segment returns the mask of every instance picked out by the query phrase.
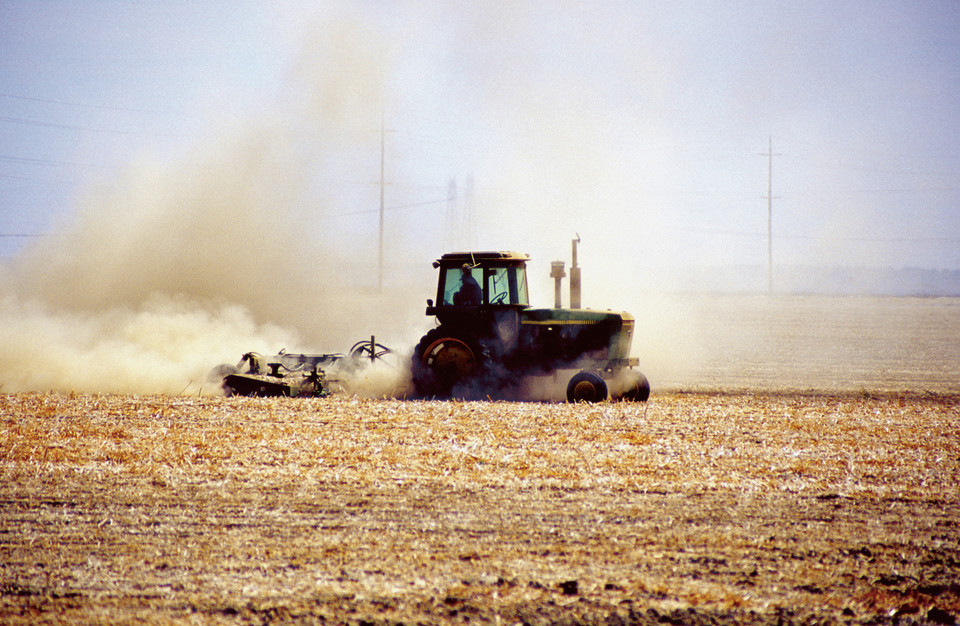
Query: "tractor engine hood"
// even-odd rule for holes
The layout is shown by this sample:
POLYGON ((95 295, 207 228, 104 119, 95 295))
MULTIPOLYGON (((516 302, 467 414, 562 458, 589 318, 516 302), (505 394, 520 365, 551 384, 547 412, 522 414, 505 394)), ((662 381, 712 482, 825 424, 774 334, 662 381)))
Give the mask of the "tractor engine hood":
POLYGON ((613 363, 630 361, 629 357, 630 353, 635 323, 634 318, 630 313, 619 311, 604 311, 585 309, 540 308, 528 308, 520 311, 520 326, 528 332, 555 334, 563 339, 564 343, 571 342, 584 352, 593 351, 604 352, 603 358, 613 363))

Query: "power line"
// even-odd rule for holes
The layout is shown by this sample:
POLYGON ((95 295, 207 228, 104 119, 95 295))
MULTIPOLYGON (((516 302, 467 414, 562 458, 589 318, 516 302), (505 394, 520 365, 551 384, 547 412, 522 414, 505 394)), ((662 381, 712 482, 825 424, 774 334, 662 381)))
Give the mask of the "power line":
POLYGON ((826 240, 856 242, 885 243, 960 243, 960 238, 941 238, 933 237, 929 238, 913 237, 892 237, 888 238, 872 237, 851 237, 817 236, 791 235, 789 236, 779 236, 779 238, 784 238, 814 240, 826 240))
POLYGON ((85 108, 141 113, 155 114, 160 115, 174 115, 181 116, 184 114, 177 111, 142 108, 114 106, 108 105, 73 102, 53 99, 31 97, 5 93, 0 93, 0 97, 25 101, 85 108))
MULTIPOLYGON (((438 204, 447 202, 447 198, 440 200, 429 200, 425 201, 385 207, 383 211, 392 211, 438 204)), ((355 211, 339 213, 333 215, 323 216, 329 218, 353 216, 359 215, 379 213, 380 209, 364 209, 355 211)))
POLYGON ((165 137, 182 137, 182 135, 178 135, 166 133, 161 133, 116 129, 96 128, 47 122, 17 118, 6 116, 0 116, 0 122, 3 122, 22 125, 63 130, 72 130, 88 132, 114 134, 165 137))
POLYGON ((33 183, 37 183, 53 185, 73 185, 80 184, 76 181, 51 179, 46 179, 27 176, 20 176, 4 174, 0 174, 0 179, 4 180, 25 181, 33 183))
POLYGON ((38 165, 76 167, 91 168, 106 168, 106 166, 55 160, 13 156, 7 155, 0 155, 0 161, 23 164, 38 165))
MULTIPOLYGON (((875 237, 787 234, 774 235, 774 240, 807 240, 861 242, 876 243, 960 243, 960 238, 944 237, 875 237)), ((732 236, 737 237, 766 238, 766 233, 746 231, 738 231, 727 229, 701 228, 679 228, 673 230, 685 233, 732 236)))

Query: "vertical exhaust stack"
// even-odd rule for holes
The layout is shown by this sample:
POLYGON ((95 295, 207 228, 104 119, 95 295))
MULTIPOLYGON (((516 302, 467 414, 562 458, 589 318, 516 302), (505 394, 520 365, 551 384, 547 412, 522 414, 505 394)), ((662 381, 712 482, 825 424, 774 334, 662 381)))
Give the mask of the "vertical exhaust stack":
POLYGON ((563 261, 553 261, 551 264, 551 270, 550 277, 555 279, 555 308, 562 308, 562 280, 566 275, 563 261))
POLYGON ((580 268, 577 264, 577 247, 580 239, 578 234, 576 239, 572 240, 572 263, 570 271, 570 309, 577 309, 581 308, 581 272, 580 268))

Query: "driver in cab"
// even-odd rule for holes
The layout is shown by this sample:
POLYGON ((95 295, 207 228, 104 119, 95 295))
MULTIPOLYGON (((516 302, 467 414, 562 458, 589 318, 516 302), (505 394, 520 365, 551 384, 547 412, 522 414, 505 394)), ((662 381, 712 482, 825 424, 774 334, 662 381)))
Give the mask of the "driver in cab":
POLYGON ((481 304, 482 296, 482 291, 480 286, 472 274, 469 264, 464 263, 461 268, 460 288, 454 295, 453 301, 454 305, 461 306, 475 306, 481 304))

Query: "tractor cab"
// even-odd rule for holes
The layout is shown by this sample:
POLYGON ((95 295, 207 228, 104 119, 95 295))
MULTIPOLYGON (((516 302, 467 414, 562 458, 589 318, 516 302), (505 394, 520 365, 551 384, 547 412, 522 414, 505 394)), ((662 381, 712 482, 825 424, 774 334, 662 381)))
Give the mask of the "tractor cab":
POLYGON ((515 311, 529 307, 526 273, 526 263, 529 259, 529 255, 513 252, 470 252, 466 253, 447 253, 434 262, 434 267, 440 269, 435 305, 433 300, 428 300, 427 315, 436 316, 442 324, 468 317, 488 317, 498 310, 511 309, 515 311))

